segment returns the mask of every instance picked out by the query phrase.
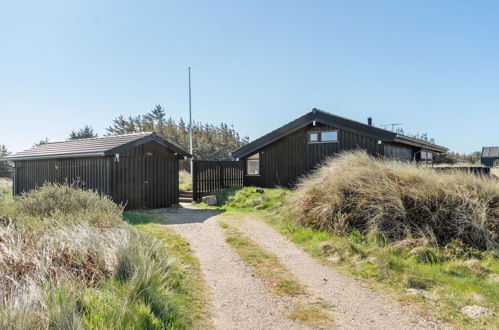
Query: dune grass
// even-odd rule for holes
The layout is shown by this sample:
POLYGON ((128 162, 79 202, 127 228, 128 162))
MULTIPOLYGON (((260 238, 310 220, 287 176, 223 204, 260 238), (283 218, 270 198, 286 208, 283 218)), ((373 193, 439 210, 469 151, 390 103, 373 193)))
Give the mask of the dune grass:
POLYGON ((199 329, 203 329, 210 328, 208 305, 206 299, 207 294, 206 292, 207 288, 200 268, 199 261, 192 255, 192 251, 188 242, 175 232, 166 226, 161 224, 163 220, 150 215, 125 213, 124 218, 133 228, 158 240, 162 243, 162 252, 175 259, 175 275, 176 279, 171 279, 175 286, 175 292, 172 298, 180 308, 185 318, 190 319, 189 323, 192 328, 199 329))
MULTIPOLYGON (((303 192, 279 188, 265 189, 263 194, 256 192, 254 187, 228 189, 217 193, 220 203, 219 208, 226 210, 225 215, 243 218, 246 213, 261 218, 323 263, 352 276, 357 279, 365 281, 375 288, 385 290, 405 301, 414 303, 418 308, 458 326, 485 328, 495 328, 499 322, 499 261, 496 248, 472 243, 468 244, 456 239, 438 241, 427 231, 421 231, 419 236, 407 231, 405 235, 391 237, 374 230, 367 230, 363 225, 358 228, 352 225, 336 231, 332 226, 320 226, 312 222, 299 219, 295 209, 303 192), (471 305, 478 305, 488 308, 494 312, 495 316, 477 320, 471 319, 461 312, 462 307, 471 305)), ((489 195, 489 201, 496 197, 490 188, 494 183, 485 182, 488 190, 477 192, 472 185, 482 183, 482 178, 465 178, 460 181, 469 186, 472 193, 489 195)), ((323 181, 320 189, 308 196, 308 202, 314 204, 313 199, 326 198, 329 193, 323 181)), ((485 233, 488 237, 478 240, 493 242, 496 238, 495 233, 485 233)), ((497 230, 490 226, 490 218, 483 221, 488 223, 478 229, 497 230)), ((469 214, 467 220, 474 221, 481 215, 469 214)), ((474 203, 484 203, 475 197, 474 203)), ((334 205, 334 198, 329 205, 334 205)), ((321 207, 326 208, 325 203, 321 207)))
POLYGON ((499 178, 499 166, 498 166, 491 168, 491 172, 493 176, 494 175, 498 180, 499 178))
POLYGON ((122 208, 103 196, 71 186, 50 184, 15 199, 7 198, 0 200, 0 328, 5 329, 145 329, 192 328, 196 323, 197 312, 195 292, 190 284, 190 279, 183 267, 172 254, 178 252, 150 234, 136 230, 123 221, 122 208))
POLYGON ((411 164, 389 160, 382 160, 371 157, 366 153, 361 151, 341 155, 327 161, 315 172, 301 180, 294 195, 290 198, 289 205, 296 219, 305 225, 341 234, 347 233, 353 229, 358 229, 364 234, 375 232, 391 242, 411 237, 425 237, 434 243, 443 246, 456 240, 469 247, 485 250, 497 248, 499 243, 499 181, 477 175, 457 171, 439 172, 430 168, 418 167, 411 164))

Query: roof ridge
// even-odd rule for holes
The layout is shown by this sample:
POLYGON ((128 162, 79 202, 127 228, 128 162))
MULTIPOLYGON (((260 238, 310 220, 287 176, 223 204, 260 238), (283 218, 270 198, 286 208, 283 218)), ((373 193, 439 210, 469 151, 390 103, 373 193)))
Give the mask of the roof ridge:
POLYGON ((88 138, 75 139, 71 140, 61 141, 57 141, 47 142, 40 145, 53 144, 62 143, 66 143, 82 141, 96 140, 113 137, 118 137, 136 135, 149 135, 154 133, 156 132, 137 132, 135 133, 118 134, 114 135, 105 135, 100 137, 88 138))

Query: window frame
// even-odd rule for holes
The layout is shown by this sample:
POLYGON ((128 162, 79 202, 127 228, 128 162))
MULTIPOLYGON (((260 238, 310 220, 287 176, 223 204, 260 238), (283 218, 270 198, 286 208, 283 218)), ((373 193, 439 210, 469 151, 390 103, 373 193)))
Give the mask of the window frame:
POLYGON ((258 152, 250 156, 245 159, 245 176, 260 176, 260 153, 258 152), (251 162, 257 162, 258 166, 257 165, 258 172, 257 174, 253 174, 248 172, 248 163, 251 162))
POLYGON ((309 131, 308 134, 308 143, 311 144, 331 143, 338 143, 339 141, 339 130, 335 129, 337 130, 333 130, 313 131, 309 131), (331 132, 335 132, 336 134, 336 140, 331 140, 323 141, 322 138, 322 133, 329 133, 331 132), (313 134, 317 134, 318 136, 318 141, 312 141, 311 142, 310 137, 313 134))

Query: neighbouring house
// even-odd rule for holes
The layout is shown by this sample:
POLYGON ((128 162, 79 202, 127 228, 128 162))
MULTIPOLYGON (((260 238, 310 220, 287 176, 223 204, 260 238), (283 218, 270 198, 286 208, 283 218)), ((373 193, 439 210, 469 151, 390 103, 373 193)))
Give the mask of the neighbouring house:
POLYGON ((299 177, 316 167, 321 161, 342 151, 360 149, 366 150, 370 154, 412 161, 431 161, 434 153, 441 153, 448 152, 447 148, 427 142, 373 126, 371 117, 365 124, 316 109, 232 152, 232 156, 239 161, 244 163, 244 186, 270 187, 277 186, 292 186, 299 177))
POLYGON ((481 161, 482 165, 490 167, 497 166, 499 166, 499 146, 494 146, 496 147, 484 147, 482 148, 481 157, 481 161))
POLYGON ((189 153, 153 133, 139 133, 60 142, 51 142, 8 156, 3 159, 14 162, 13 189, 14 196, 43 185, 47 182, 58 183, 75 183, 86 189, 90 189, 109 196, 116 202, 126 204, 127 209, 168 207, 179 202, 179 160, 192 157, 189 153))

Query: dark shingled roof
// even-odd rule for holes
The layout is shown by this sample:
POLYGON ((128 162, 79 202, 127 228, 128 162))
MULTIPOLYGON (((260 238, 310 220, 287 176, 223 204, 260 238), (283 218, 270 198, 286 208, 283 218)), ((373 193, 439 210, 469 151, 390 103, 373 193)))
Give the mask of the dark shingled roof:
POLYGON ((5 157, 4 160, 19 160, 57 158, 65 158, 84 157, 112 155, 141 144, 153 141, 157 142, 181 156, 188 157, 192 156, 179 147, 165 140, 154 133, 147 132, 145 133, 139 133, 109 136, 97 138, 81 139, 59 142, 51 142, 37 146, 27 150, 5 157))
POLYGON ((497 147, 483 147, 481 155, 482 158, 499 158, 499 146, 495 146, 497 147))
POLYGON ((314 121, 333 126, 346 130, 363 131, 365 134, 386 142, 395 142, 428 149, 429 150, 442 153, 448 151, 447 148, 400 134, 356 121, 332 114, 328 112, 317 109, 313 109, 312 111, 265 135, 236 150, 231 153, 232 157, 236 158, 241 158, 253 153, 262 148, 308 125, 314 121))

